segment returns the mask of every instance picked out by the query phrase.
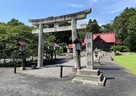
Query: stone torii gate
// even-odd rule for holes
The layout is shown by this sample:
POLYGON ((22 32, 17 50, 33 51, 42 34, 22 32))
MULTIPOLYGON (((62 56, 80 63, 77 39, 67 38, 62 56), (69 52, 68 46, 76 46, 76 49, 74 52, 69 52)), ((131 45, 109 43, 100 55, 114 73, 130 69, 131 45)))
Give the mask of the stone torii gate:
MULTIPOLYGON (((77 28, 80 29, 85 27, 85 25, 77 25, 77 20, 85 19, 87 14, 91 13, 91 8, 88 9, 80 12, 79 12, 71 14, 64 15, 55 17, 51 17, 39 19, 29 19, 29 23, 30 22, 35 26, 39 26, 39 30, 33 30, 32 33, 39 33, 38 49, 38 66, 36 67, 43 67, 43 56, 44 44, 43 33, 46 32, 55 32, 59 31, 72 30, 72 43, 77 37, 77 32, 76 30, 77 28), (71 26, 59 27, 59 24, 57 23, 62 22, 64 21, 71 21, 71 26), (54 24, 54 28, 50 28, 44 29, 43 28, 44 25, 48 25, 46 24, 54 24)), ((75 49, 75 44, 73 44, 73 58, 76 63, 74 67, 77 68, 79 67, 77 63, 77 55, 75 49)))

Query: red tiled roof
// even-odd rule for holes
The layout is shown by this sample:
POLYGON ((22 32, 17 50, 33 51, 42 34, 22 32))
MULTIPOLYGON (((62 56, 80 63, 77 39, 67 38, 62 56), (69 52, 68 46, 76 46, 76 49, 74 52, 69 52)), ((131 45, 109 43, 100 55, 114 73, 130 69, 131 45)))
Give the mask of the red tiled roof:
POLYGON ((73 43, 79 42, 82 43, 82 41, 78 38, 76 38, 73 43))
POLYGON ((60 47, 57 43, 53 43, 53 46, 56 47, 60 47))
MULTIPOLYGON (((120 44, 122 42, 119 40, 115 40, 115 33, 113 32, 111 33, 105 33, 93 34, 93 40, 94 40, 98 37, 99 37, 107 43, 112 43, 116 42, 116 44, 120 44)), ((74 45, 70 44, 69 43, 68 48, 73 48, 73 46, 74 45)), ((83 41, 82 46, 86 44, 86 39, 84 39, 84 43, 83 41)))
POLYGON ((68 44, 68 48, 73 48, 73 44, 68 44))
POLYGON ((98 37, 98 36, 106 42, 109 43, 115 42, 115 33, 105 33, 103 34, 93 34, 93 40, 98 37))
MULTIPOLYGON (((95 40, 98 36, 107 43, 114 43, 115 41, 115 33, 113 32, 111 33, 103 33, 97 34, 93 34, 93 40, 95 40)), ((116 40, 116 43, 119 44, 120 44, 120 40, 116 40)), ((86 40, 84 38, 84 43, 86 43, 86 40)))
POLYGON ((116 40, 116 42, 115 40, 116 44, 121 44, 121 40, 116 40))
MULTIPOLYGON (((73 44, 68 44, 68 48, 73 48, 73 44)), ((85 46, 85 43, 82 43, 82 46, 85 46)))
POLYGON ((18 42, 17 45, 27 46, 26 45, 28 44, 25 42, 18 42))

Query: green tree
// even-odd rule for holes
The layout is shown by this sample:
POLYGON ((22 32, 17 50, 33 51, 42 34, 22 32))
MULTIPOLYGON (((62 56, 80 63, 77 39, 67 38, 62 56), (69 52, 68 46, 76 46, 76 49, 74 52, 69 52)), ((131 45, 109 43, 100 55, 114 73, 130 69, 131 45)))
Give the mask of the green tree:
POLYGON ((89 32, 91 32, 92 28, 91 28, 93 21, 92 23, 92 19, 90 19, 87 26, 86 30, 89 32))
POLYGON ((136 43, 136 15, 132 16, 131 16, 128 21, 128 28, 127 26, 128 30, 128 33, 126 38, 124 42, 125 42, 125 43, 129 48, 131 51, 136 51, 136 45, 135 47, 136 43))
POLYGON ((90 19, 87 26, 87 30, 88 32, 99 33, 100 31, 100 27, 95 19, 93 21, 90 19))
POLYGON ((101 26, 102 27, 102 31, 105 32, 114 32, 114 28, 113 24, 109 23, 101 26))
POLYGON ((24 23, 18 21, 17 19, 13 18, 8 22, 7 21, 7 25, 14 26, 20 25, 24 25, 24 23))
POLYGON ((136 15, 136 9, 134 8, 129 8, 127 7, 120 15, 115 17, 113 24, 115 29, 116 29, 117 33, 117 38, 121 40, 123 44, 125 44, 124 41, 127 36, 128 32, 127 26, 129 25, 128 21, 130 17, 131 19, 131 15, 132 17, 135 13, 136 15))
POLYGON ((87 32, 86 29, 80 29, 76 32, 78 32, 78 37, 81 39, 79 40, 84 40, 87 32))
POLYGON ((11 21, 5 24, 3 23, 0 24, 0 35, 1 33, 0 38, 0 53, 5 55, 6 56, 11 56, 11 55, 16 53, 18 50, 18 46, 16 46, 17 42, 22 41, 24 41, 28 43, 28 46, 26 46, 26 50, 27 52, 26 51, 27 56, 31 56, 29 55, 32 54, 30 55, 35 54, 37 47, 34 45, 38 45, 37 42, 37 36, 36 36, 33 34, 31 32, 33 28, 34 27, 27 26, 22 23, 21 23, 17 20, 16 19, 12 19, 11 21))
MULTIPOLYGON (((71 35, 71 30, 69 31, 58 32, 54 32, 51 34, 55 36, 55 42, 59 44, 60 43, 67 43, 65 44, 71 43, 72 40, 70 39, 71 35)), ((62 26, 70 26, 72 24, 68 22, 60 22, 59 24, 60 28, 62 26)))

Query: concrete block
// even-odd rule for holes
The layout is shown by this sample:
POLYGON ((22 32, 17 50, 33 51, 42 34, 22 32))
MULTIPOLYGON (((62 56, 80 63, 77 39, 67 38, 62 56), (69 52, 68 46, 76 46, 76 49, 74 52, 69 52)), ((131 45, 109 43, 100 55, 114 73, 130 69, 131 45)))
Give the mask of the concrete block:
POLYGON ((72 81, 72 83, 73 83, 88 84, 101 86, 105 86, 106 80, 106 78, 102 75, 104 74, 99 71, 101 70, 97 70, 85 69, 81 69, 83 70, 78 70, 76 76, 72 81))
POLYGON ((103 86, 101 87, 105 86, 106 80, 105 76, 104 79, 101 81, 95 81, 85 80, 81 80, 74 78, 72 81, 72 83, 83 84, 88 84, 92 85, 103 86))
POLYGON ((27 68, 23 67, 20 67, 20 70, 25 70, 27 68))
POLYGON ((96 70, 86 69, 80 69, 82 70, 78 70, 76 74, 79 75, 99 75, 100 74, 100 70, 96 70))

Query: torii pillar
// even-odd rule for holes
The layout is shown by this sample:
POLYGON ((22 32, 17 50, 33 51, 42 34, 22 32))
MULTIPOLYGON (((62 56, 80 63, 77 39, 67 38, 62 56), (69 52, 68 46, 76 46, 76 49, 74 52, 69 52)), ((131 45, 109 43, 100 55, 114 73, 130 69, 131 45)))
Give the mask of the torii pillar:
MULTIPOLYGON (((91 8, 88 9, 80 12, 79 12, 71 14, 64 15, 55 17, 51 17, 39 19, 29 19, 29 23, 30 22, 34 25, 39 26, 39 37, 38 52, 38 67, 43 67, 43 49, 44 51, 43 47, 44 49, 43 33, 43 25, 46 24, 52 24, 61 22, 66 21, 71 21, 72 38, 72 43, 77 37, 77 33, 76 31, 77 27, 76 29, 77 25, 76 24, 77 20, 85 19, 87 14, 91 13, 91 8)), ((73 56, 74 60, 76 63, 74 67, 77 68, 78 68, 77 59, 76 61, 77 57, 77 56, 75 48, 75 44, 73 44, 73 56)), ((59 29, 59 27, 56 28, 59 29)))
MULTIPOLYGON (((77 37, 77 29, 76 31, 77 27, 76 29, 77 20, 73 19, 71 20, 72 34, 72 42, 75 42, 74 41, 77 37)), ((75 44, 73 43, 73 55, 74 63, 75 61, 74 67, 76 70, 79 69, 80 65, 79 67, 78 61, 77 58, 78 60, 77 51, 75 51, 76 49, 75 48, 75 44)), ((74 70, 73 69, 73 71, 74 71, 74 70)))
POLYGON ((38 62, 37 67, 39 67, 43 66, 43 57, 44 45, 43 32, 43 24, 39 24, 39 32, 38 45, 38 62))

